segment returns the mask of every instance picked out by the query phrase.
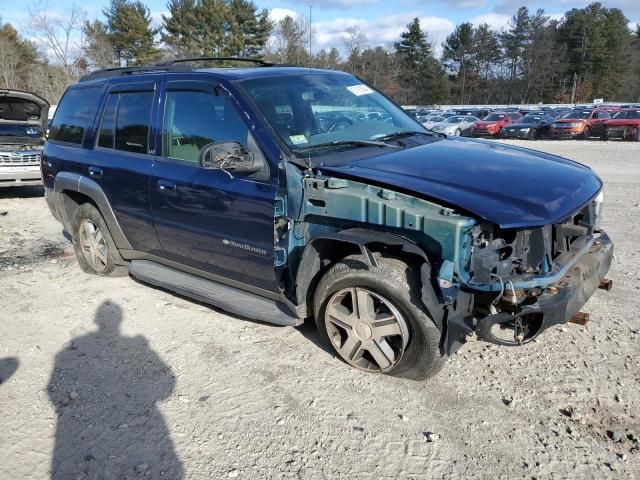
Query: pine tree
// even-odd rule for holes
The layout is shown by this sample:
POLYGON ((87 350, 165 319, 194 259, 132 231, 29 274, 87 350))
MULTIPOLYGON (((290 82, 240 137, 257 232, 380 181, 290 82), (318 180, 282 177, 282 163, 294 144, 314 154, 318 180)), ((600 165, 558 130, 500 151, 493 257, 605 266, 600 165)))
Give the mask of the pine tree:
POLYGON ((155 43, 154 36, 157 32, 151 28, 151 19, 149 10, 141 1, 119 0, 112 0, 108 9, 103 10, 109 35, 109 40, 113 46, 117 57, 120 64, 131 65, 139 65, 151 62, 158 57, 158 51, 155 43))
POLYGON ((443 46, 443 53, 442 58, 445 65, 456 77, 459 83, 458 90, 458 99, 460 103, 465 103, 466 99, 467 79, 470 75, 472 81, 477 72, 473 72, 471 61, 473 46, 473 38, 474 30, 471 23, 466 22, 457 26, 455 30, 448 36, 443 46))
POLYGON ((197 35, 198 21, 196 7, 196 0, 170 0, 167 6, 169 15, 162 15, 163 23, 163 30, 161 34, 162 41, 168 46, 177 57, 188 57, 195 56, 201 53, 197 41, 197 35))
POLYGON ((407 90, 403 102, 418 104, 432 104, 440 102, 446 99, 448 94, 448 82, 441 64, 434 58, 426 36, 420 25, 419 19, 415 18, 407 27, 407 31, 401 33, 401 41, 394 44, 401 66, 400 83, 407 90))

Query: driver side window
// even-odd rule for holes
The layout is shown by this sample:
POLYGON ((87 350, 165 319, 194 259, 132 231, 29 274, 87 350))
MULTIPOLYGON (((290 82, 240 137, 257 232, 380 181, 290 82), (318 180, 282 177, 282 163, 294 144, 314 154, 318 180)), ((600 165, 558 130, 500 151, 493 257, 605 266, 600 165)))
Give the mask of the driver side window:
POLYGON ((235 141, 247 146, 248 140, 248 129, 238 112, 225 96, 203 91, 169 90, 166 94, 163 127, 163 154, 167 158, 198 164, 200 152, 203 147, 214 142, 229 141, 235 141))

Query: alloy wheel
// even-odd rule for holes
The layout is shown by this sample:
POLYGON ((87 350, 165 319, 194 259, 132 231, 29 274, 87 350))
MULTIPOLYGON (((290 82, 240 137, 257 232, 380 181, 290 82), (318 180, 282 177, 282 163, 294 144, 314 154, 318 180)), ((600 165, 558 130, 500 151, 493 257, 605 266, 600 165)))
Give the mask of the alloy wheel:
POLYGON ((108 260, 108 254, 106 242, 103 234, 98 226, 92 220, 86 219, 82 221, 79 230, 79 241, 82 253, 85 259, 92 269, 98 272, 102 272, 107 268, 108 260))
POLYGON ((341 358, 354 367, 371 372, 385 372, 394 368, 401 359, 409 340, 409 329, 405 320, 400 312, 389 300, 378 294, 363 288, 356 287, 343 289, 337 292, 329 299, 325 313, 325 324, 329 338, 341 358))

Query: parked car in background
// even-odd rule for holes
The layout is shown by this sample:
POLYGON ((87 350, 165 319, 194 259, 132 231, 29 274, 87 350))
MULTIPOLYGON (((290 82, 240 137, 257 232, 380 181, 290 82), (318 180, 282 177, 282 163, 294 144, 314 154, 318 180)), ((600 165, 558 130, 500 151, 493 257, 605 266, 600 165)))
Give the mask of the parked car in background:
POLYGON ((552 139, 574 139, 578 138, 587 139, 593 136, 600 136, 603 132, 605 127, 604 122, 610 119, 610 115, 606 110, 597 108, 592 109, 586 108, 579 108, 571 111, 553 121, 549 134, 552 139))
POLYGON ((425 121, 421 122, 427 129, 431 129, 434 124, 439 123, 444 121, 451 116, 456 115, 452 112, 441 112, 438 114, 432 114, 425 119, 425 121))
POLYGON ((480 120, 478 117, 473 116, 453 115, 440 122, 432 124, 431 131, 448 135, 459 136, 469 133, 472 125, 480 120))
POLYGON ((42 149, 45 142, 49 103, 38 95, 32 93, 16 90, 0 89, 0 187, 20 185, 36 185, 41 184, 41 175, 40 164, 42 149))
POLYGON ((502 128, 500 132, 500 138, 506 138, 536 140, 542 137, 547 137, 552 123, 554 121, 554 117, 543 112, 537 113, 530 113, 526 115, 519 120, 502 128))
POLYGON ((607 140, 611 138, 616 138, 634 140, 640 142, 640 108, 632 108, 618 111, 611 119, 604 122, 605 127, 601 135, 602 140, 607 140))
POLYGON ((474 108, 469 109, 455 109, 454 114, 458 115, 462 115, 475 116, 481 119, 492 113, 492 109, 488 108, 480 108, 482 109, 474 108))
POLYGON ((521 114, 516 112, 512 113, 502 112, 490 114, 480 121, 476 122, 471 129, 471 135, 474 137, 497 137, 499 134, 502 128, 519 120, 522 116, 521 114))

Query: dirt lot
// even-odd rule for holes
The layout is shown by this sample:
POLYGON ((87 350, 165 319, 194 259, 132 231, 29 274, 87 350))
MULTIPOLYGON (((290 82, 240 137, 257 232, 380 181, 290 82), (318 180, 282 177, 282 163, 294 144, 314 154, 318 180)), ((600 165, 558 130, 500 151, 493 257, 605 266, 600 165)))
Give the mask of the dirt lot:
POLYGON ((569 324, 553 329, 528 346, 511 350, 473 341, 451 359, 442 374, 425 384, 360 373, 339 361, 320 346, 313 327, 283 328, 242 320, 126 278, 106 279, 81 273, 59 224, 50 216, 39 189, 0 189, 0 479, 168 478, 441 478, 452 479, 495 478, 640 478, 640 240, 640 144, 593 141, 520 143, 585 162, 605 180, 607 197, 604 223, 617 247, 611 274, 615 288, 609 293, 598 291, 583 309, 592 315, 586 327, 569 324), (57 475, 51 473, 52 461, 59 466, 57 475))

